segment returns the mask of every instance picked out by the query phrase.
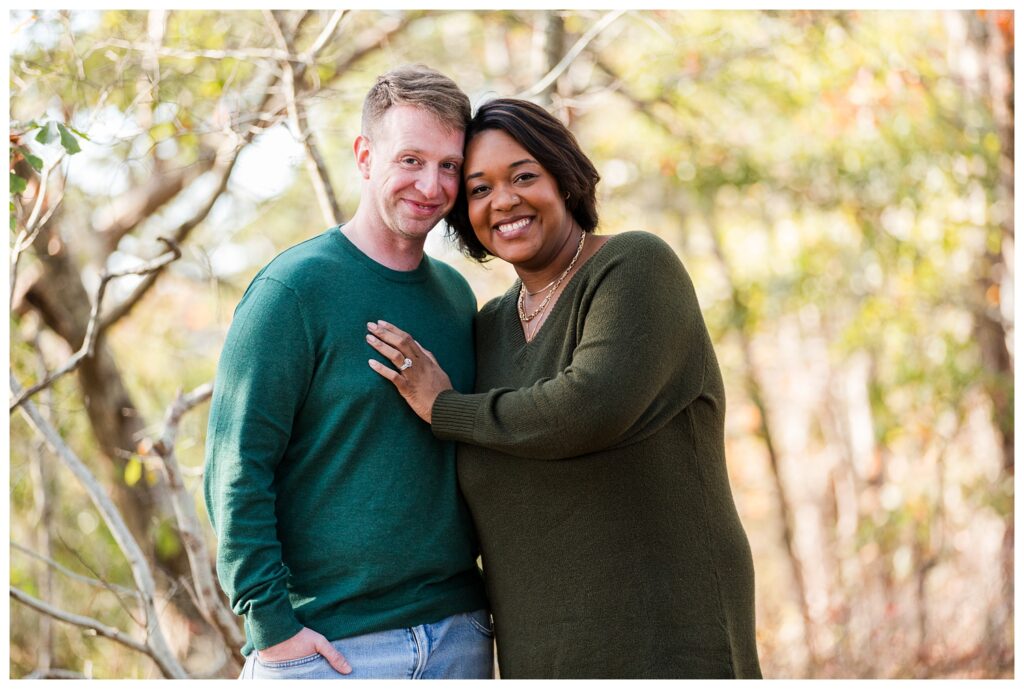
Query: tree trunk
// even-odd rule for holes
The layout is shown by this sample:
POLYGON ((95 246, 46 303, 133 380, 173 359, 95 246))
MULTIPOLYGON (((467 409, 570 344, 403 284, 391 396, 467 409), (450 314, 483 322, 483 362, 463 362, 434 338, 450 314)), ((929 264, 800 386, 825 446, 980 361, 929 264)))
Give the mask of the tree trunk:
MULTIPOLYGON (((993 422, 1002 447, 1002 475, 1000 483, 1012 492, 1014 473, 1013 355, 1010 349, 1013 325, 1013 314, 1004 314, 1002 295, 1013 290, 1012 262, 1005 259, 1014 247, 1014 168, 1013 11, 979 11, 967 13, 967 34, 971 47, 980 57, 980 95, 987 103, 1000 144, 996 198, 1001 208, 998 219, 1001 241, 990 241, 978 262, 974 305, 975 332, 981 351, 985 374, 984 385, 992 406, 993 422)), ((990 647, 1000 664, 1012 664, 1013 650, 1014 580, 1013 575, 1014 517, 1012 511, 1004 519, 1005 526, 1001 555, 1002 600, 996 605, 990 623, 990 647)))
POLYGON ((714 217, 709 212, 704 219, 710 233, 715 256, 730 288, 733 315, 729 320, 737 325, 736 332, 740 342, 744 368, 744 383, 748 396, 759 411, 759 433, 765 445, 776 495, 780 521, 780 535, 793 578, 797 602, 804 625, 804 642, 808 657, 807 676, 813 676, 820 663, 815 638, 815 629, 808 598, 808 589, 804 574, 804 567, 796 548, 792 501, 782 476, 780 455, 773 437, 770 419, 771 413, 766 404, 762 388, 757 376, 750 334, 745 316, 749 312, 749 307, 734 280, 731 268, 725 256, 714 217))

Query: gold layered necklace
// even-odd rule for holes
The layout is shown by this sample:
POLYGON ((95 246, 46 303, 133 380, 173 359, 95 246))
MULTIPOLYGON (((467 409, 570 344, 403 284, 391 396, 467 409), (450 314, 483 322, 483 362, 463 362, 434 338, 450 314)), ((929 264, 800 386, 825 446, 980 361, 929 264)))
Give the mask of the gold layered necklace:
MULTIPOLYGON (((523 282, 518 300, 518 312, 521 321, 526 324, 533 320, 543 313, 559 286, 574 266, 582 252, 587 232, 581 231, 581 237, 576 252, 568 265, 558 278, 536 292, 528 293, 523 282), (538 307, 528 314, 525 310, 525 298, 527 294, 531 296, 539 293, 545 289, 547 293, 538 307)), ((531 338, 527 332, 527 341, 531 338)), ((528 327, 524 328, 528 331, 528 327)))

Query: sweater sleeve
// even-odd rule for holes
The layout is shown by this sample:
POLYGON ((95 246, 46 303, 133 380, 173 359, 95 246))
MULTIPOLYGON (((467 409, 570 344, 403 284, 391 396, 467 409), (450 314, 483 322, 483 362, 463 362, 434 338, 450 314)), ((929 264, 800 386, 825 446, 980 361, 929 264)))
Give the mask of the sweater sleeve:
POLYGON ((603 264, 584 288, 576 327, 578 342, 568 365, 555 375, 520 389, 503 388, 466 396, 449 390, 439 395, 432 409, 432 428, 438 437, 478 445, 513 455, 537 459, 568 458, 635 442, 649 435, 693 401, 702 391, 705 360, 710 344, 692 283, 678 258, 664 242, 653 237, 603 264))
POLYGON ((286 583, 290 572, 284 563, 276 526, 274 472, 288 445, 294 418, 308 390, 313 368, 313 353, 308 330, 293 290, 269 277, 255 281, 237 308, 221 354, 211 406, 205 461, 204 494, 211 522, 218 537, 217 565, 218 577, 236 614, 244 616, 252 643, 260 650, 290 638, 302 628, 290 604, 286 583))

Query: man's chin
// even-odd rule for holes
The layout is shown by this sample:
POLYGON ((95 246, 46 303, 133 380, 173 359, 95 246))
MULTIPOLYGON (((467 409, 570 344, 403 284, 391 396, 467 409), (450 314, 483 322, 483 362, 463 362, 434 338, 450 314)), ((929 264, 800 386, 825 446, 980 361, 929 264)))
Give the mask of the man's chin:
POLYGON ((440 216, 432 220, 418 220, 405 222, 395 229, 396 232, 407 239, 425 239, 429 232, 440 224, 443 216, 440 216))

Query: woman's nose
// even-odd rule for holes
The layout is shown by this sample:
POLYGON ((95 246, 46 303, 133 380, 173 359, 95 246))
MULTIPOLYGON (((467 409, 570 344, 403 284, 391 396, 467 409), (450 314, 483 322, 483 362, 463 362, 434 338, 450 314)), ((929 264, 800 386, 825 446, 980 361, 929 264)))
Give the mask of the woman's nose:
POLYGON ((503 209, 511 208, 519 204, 521 200, 518 195, 510 191, 499 191, 496 195, 494 206, 503 209))

